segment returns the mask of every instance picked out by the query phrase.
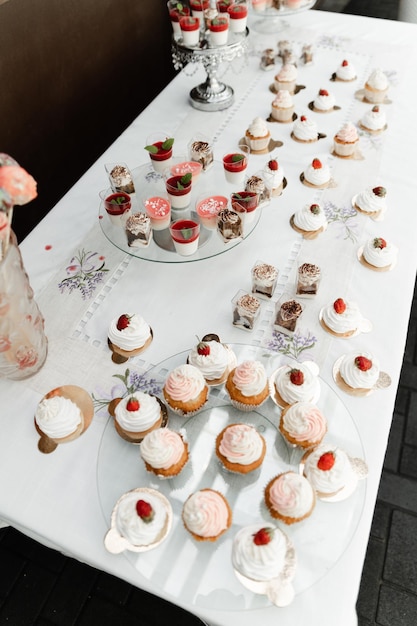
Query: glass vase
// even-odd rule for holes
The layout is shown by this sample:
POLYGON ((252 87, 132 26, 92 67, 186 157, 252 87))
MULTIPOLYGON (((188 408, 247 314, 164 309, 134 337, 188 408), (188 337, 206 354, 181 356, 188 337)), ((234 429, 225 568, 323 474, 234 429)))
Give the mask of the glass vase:
POLYGON ((25 270, 15 234, 11 231, 9 244, 0 262, 0 378, 19 380, 27 378, 38 372, 44 363, 47 355, 47 339, 44 332, 44 320, 34 299, 32 290, 25 270))

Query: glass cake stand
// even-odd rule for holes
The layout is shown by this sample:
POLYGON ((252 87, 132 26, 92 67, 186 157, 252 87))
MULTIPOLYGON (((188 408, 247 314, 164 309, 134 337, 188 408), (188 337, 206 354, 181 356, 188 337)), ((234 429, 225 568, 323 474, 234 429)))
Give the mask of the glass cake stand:
MULTIPOLYGON (((312 515, 304 521, 288 526, 272 520, 263 502, 263 490, 270 478, 289 469, 297 471, 301 453, 286 444, 277 428, 281 409, 269 398, 258 410, 247 413, 236 410, 229 404, 224 388, 211 386, 207 406, 188 420, 169 413, 168 428, 183 431, 189 444, 190 459, 179 476, 173 479, 161 480, 146 471, 137 445, 130 444, 117 435, 112 418, 107 423, 100 445, 97 462, 97 487, 104 519, 109 527, 112 508, 122 493, 137 487, 150 487, 158 490, 168 498, 172 505, 174 516, 172 531, 164 543, 154 550, 138 555, 127 550, 124 554, 134 568, 157 589, 162 597, 172 597, 197 607, 233 611, 257 609, 270 605, 268 597, 251 593, 239 583, 232 568, 231 553, 233 538, 240 528, 253 523, 278 524, 294 544, 297 560, 294 584, 296 596, 312 586, 332 569, 349 546, 361 517, 366 493, 366 480, 360 481, 356 490, 347 500, 333 503, 318 501, 312 515), (233 512, 232 527, 214 543, 194 541, 182 525, 181 514, 183 504, 190 493, 205 487, 217 489, 227 497, 233 512), (214 452, 216 436, 228 423, 242 422, 254 425, 266 440, 267 451, 262 467, 247 476, 230 473, 222 468, 214 452)), ((358 431, 350 414, 334 391, 321 379, 321 394, 316 404, 328 418, 328 431, 325 441, 339 445, 351 455, 364 459, 364 451, 358 431)), ((231 344, 239 363, 246 359, 258 359, 265 365, 268 376, 286 361, 285 357, 251 345, 231 344)), ((148 371, 146 375, 161 389, 168 372, 177 366, 186 362, 188 350, 170 357, 148 371)))
POLYGON ((279 8, 270 7, 260 11, 255 9, 252 0, 249 1, 250 13, 250 24, 252 29, 260 33, 268 34, 269 33, 275 33, 283 29, 283 23, 281 18, 293 15, 313 8, 317 1, 318 0, 303 0, 298 8, 293 9, 286 6, 281 2, 279 8))
MULTIPOLYGON (((201 225, 199 247, 196 253, 189 257, 176 254, 168 229, 153 232, 153 239, 147 247, 128 247, 127 238, 123 227, 113 225, 108 216, 101 201, 99 208, 99 223, 104 234, 117 248, 133 256, 146 260, 164 263, 183 263, 203 260, 224 253, 238 245, 251 234, 258 224, 261 214, 262 208, 257 208, 254 219, 245 229, 243 238, 233 239, 226 243, 221 238, 216 230, 209 230, 201 225)), ((212 195, 221 195, 230 199, 230 195, 236 190, 236 186, 226 182, 222 162, 214 161, 208 170, 200 174, 197 181, 192 186, 190 208, 172 213, 172 219, 190 216, 194 219, 200 221, 194 210, 196 200, 202 197, 208 197, 212 195)), ((150 197, 166 194, 163 176, 157 174, 150 163, 131 170, 136 192, 132 197, 132 212, 144 211, 143 201, 150 197)))

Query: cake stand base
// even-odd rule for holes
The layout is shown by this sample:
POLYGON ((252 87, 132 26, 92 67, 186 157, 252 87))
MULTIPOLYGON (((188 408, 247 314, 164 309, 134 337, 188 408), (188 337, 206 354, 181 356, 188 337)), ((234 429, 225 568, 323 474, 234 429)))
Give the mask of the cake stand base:
POLYGON ((234 101, 234 90, 229 86, 219 82, 215 91, 209 88, 207 81, 193 88, 190 92, 190 100, 193 107, 199 110, 212 112, 215 111, 219 111, 230 107, 234 101))

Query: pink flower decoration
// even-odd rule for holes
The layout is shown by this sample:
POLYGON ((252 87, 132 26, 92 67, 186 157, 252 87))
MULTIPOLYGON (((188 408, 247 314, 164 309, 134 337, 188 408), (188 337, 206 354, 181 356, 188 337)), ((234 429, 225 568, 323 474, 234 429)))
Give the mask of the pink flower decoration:
POLYGON ((16 165, 7 165, 0 167, 0 187, 8 193, 14 205, 22 205, 27 203, 37 197, 37 184, 33 177, 21 167, 16 165))

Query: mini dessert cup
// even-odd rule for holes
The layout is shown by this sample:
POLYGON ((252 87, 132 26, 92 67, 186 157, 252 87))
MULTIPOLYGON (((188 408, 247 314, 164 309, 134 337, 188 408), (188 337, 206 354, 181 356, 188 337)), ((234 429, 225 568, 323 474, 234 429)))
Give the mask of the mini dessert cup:
POLYGON ((47 400, 56 396, 59 396, 73 402, 79 409, 81 419, 77 427, 71 432, 65 436, 54 437, 42 430, 35 419, 34 421, 35 427, 40 437, 38 444, 39 451, 46 454, 53 452, 60 444, 71 442, 78 438, 81 434, 85 432, 91 423, 94 413, 94 408, 92 398, 83 388, 73 385, 63 385, 52 390, 45 395, 43 399, 47 400))
POLYGON ((129 216, 126 221, 125 226, 125 230, 128 246, 136 248, 141 248, 149 246, 153 236, 152 233, 151 222, 149 216, 143 212, 139 212, 129 216))
POLYGON ((183 256, 189 256, 197 252, 200 232, 200 224, 194 220, 188 219, 179 219, 171 224, 170 229, 171 236, 177 253, 183 256))
POLYGON ((220 211, 227 207, 228 201, 226 197, 218 195, 207 196, 203 195, 196 200, 196 211, 202 225, 209 230, 215 230, 217 227, 217 218, 220 211))
POLYGON ((131 212, 131 199, 128 193, 122 192, 113 193, 111 189, 101 190, 99 194, 107 214, 113 225, 118 226, 124 226, 131 212))
POLYGON ((276 302, 275 309, 274 329, 289 336, 292 336, 296 329, 297 324, 301 316, 303 309, 302 305, 297 300, 284 297, 276 302))
POLYGON ((188 147, 189 151, 189 157, 191 161, 197 162, 201 164, 204 172, 213 164, 214 157, 213 153, 213 149, 210 140, 205 136, 200 134, 193 137, 188 147))
POLYGON ((172 210, 180 210, 188 208, 191 199, 192 179, 192 175, 190 172, 184 175, 173 175, 169 172, 165 174, 165 183, 169 201, 170 201, 172 210))
POLYGON ((216 7, 218 12, 221 13, 228 13, 228 9, 235 3, 235 0, 216 0, 216 7))
POLYGON ((156 231, 163 230, 169 227, 171 216, 171 206, 169 201, 166 197, 158 196, 154 196, 144 200, 144 206, 146 213, 150 219, 152 229, 156 231))
POLYGON ((147 137, 147 144, 145 148, 149 153, 152 165, 154 169, 157 173, 162 174, 171 166, 172 162, 173 146, 174 140, 168 133, 158 132, 147 137))
POLYGON ((233 184, 238 185, 242 185, 244 181, 245 173, 248 163, 246 155, 241 153, 227 153, 223 158, 223 163, 225 176, 227 181, 233 184))
POLYGON ((227 14, 223 14, 216 17, 212 19, 209 26, 210 36, 210 41, 213 47, 226 45, 228 40, 229 26, 229 18, 227 14))
POLYGON ((194 184, 200 175, 202 171, 202 164, 198 162, 194 161, 186 161, 184 156, 183 160, 180 158, 178 162, 175 162, 171 165, 170 170, 171 174, 174 175, 182 176, 188 173, 192 173, 192 180, 194 184))
POLYGON ((243 237, 243 222, 241 213, 225 208, 220 210, 217 217, 217 231, 224 242, 225 243, 243 237))
POLYGON ((204 11, 210 8, 210 0, 190 0, 190 6, 192 15, 200 20, 200 27, 204 30, 204 11))
POLYGON ((256 261, 256 262, 251 271, 252 287, 252 293, 256 295, 256 297, 266 299, 271 299, 275 290, 279 273, 275 267, 262 261, 256 261))
POLYGON ((243 290, 239 290, 232 300, 232 317, 233 325, 247 331, 252 331, 259 318, 261 309, 261 304, 257 297, 247 293, 243 290))
POLYGON ((246 3, 233 3, 227 8, 227 12, 229 16, 229 25, 231 33, 241 33, 245 31, 247 25, 248 13, 248 9, 246 3))
POLYGON ((315 296, 318 290, 321 278, 321 270, 317 265, 306 262, 299 265, 297 273, 296 294, 300 297, 310 298, 315 296))
POLYGON ((105 165, 106 172, 107 172, 112 190, 116 193, 123 192, 131 195, 135 193, 135 189, 131 172, 126 163, 109 163, 105 165))
POLYGON ((185 16, 180 18, 179 22, 182 38, 183 44, 186 46, 194 47, 198 46, 199 42, 200 34, 200 21, 198 17, 190 16, 185 16))
POLYGON ((188 16, 190 15, 190 8, 186 5, 178 2, 174 2, 168 1, 167 5, 174 35, 177 36, 181 36, 181 30, 179 22, 181 17, 188 16))
POLYGON ((235 192, 231 194, 231 205, 233 210, 240 214, 241 217, 245 226, 253 222, 255 218, 257 208, 259 204, 259 197, 256 192, 248 191, 241 191, 239 192, 235 192))

